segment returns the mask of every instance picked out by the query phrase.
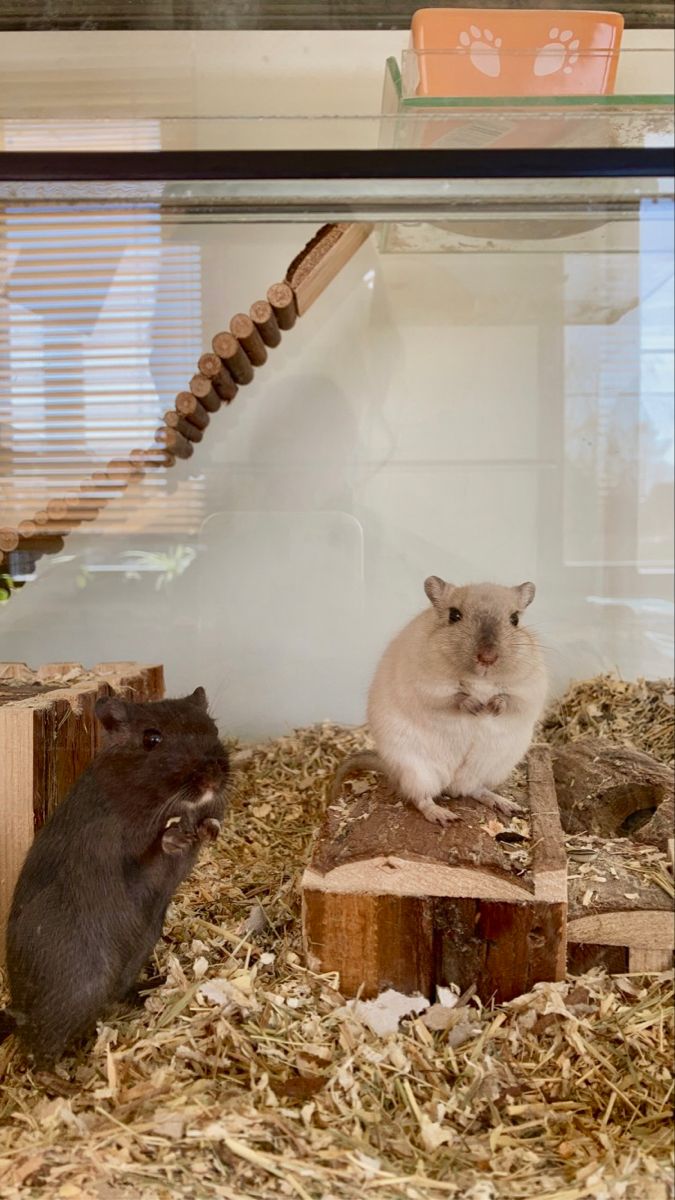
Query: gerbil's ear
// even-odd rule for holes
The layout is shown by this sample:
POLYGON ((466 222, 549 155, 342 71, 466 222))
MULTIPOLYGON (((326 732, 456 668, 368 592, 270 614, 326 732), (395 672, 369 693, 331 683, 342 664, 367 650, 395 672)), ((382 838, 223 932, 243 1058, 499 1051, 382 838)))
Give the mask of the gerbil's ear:
POLYGON ((518 602, 519 611, 523 610, 530 605, 535 595, 535 585, 531 582, 526 582, 515 588, 518 602))
POLYGON ((114 733, 122 726, 127 724, 129 719, 128 708, 125 702, 117 697, 108 697, 97 700, 94 711, 97 718, 108 733, 114 733))
POLYGON ((437 576, 430 576, 425 581, 424 586, 424 590, 427 597, 434 606, 438 606, 442 599, 446 589, 449 585, 441 578, 437 576))
POLYGON ((197 687, 194 691, 188 698, 188 700, 198 707, 204 710, 208 709, 208 703, 204 687, 197 687))

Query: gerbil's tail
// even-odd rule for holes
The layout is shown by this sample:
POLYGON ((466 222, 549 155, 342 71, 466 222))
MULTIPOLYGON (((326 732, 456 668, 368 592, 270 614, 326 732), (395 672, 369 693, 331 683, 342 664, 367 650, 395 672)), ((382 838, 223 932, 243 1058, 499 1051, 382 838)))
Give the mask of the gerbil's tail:
POLYGON ((374 770, 385 774, 385 767, 379 755, 375 751, 365 750, 348 756, 340 765, 334 776, 331 786, 328 802, 333 803, 340 794, 343 783, 348 776, 359 771, 374 770))
POLYGON ((15 1032, 17 1025, 15 1018, 11 1012, 7 1009, 0 1009, 0 1044, 8 1037, 15 1032))

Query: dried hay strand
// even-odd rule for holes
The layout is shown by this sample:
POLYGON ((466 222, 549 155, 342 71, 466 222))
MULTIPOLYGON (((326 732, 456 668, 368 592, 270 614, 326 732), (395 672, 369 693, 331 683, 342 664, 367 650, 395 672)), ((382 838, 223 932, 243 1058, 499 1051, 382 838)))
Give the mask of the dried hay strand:
POLYGON ((675 699, 673 679, 625 681, 614 675, 604 675, 573 684, 564 695, 548 712, 542 726, 542 736, 553 744, 573 741, 588 737, 604 738, 616 744, 646 753, 667 765, 672 765, 675 754, 675 744, 673 714, 675 699))
MULTIPOLYGON (((469 995, 456 999, 440 1023, 413 1013, 392 1035, 378 1036, 339 995, 336 978, 312 974, 302 962, 297 882, 325 804, 325 785, 342 756, 364 744, 365 732, 324 725, 239 751, 230 824, 173 902, 154 967, 167 981, 147 994, 144 1010, 119 1009, 100 1027, 98 1039, 48 1073, 31 1072, 11 1037, 0 1046, 0 1195, 6 1200, 127 1200, 299 1198, 303 1200, 442 1200, 668 1200, 672 1193, 672 976, 608 976, 597 971, 565 984, 538 985, 531 994, 491 1010, 469 995)), ((646 737, 640 701, 625 734, 643 749, 646 737)), ((547 721, 547 734, 559 738, 563 733, 561 708, 547 721)), ((583 695, 605 696, 604 685, 592 680, 583 695)), ((565 702, 574 735, 578 715, 569 696, 565 702)))

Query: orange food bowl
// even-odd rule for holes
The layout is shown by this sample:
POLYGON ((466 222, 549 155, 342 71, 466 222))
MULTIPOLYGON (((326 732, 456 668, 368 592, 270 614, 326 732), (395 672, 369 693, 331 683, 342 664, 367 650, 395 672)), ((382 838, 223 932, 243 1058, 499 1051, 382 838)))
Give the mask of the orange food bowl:
POLYGON ((421 96, 514 96, 603 95, 613 92, 624 21, 620 14, 588 11, 473 9, 421 9, 414 14, 411 27, 411 44, 417 55, 418 77, 417 94, 421 96))

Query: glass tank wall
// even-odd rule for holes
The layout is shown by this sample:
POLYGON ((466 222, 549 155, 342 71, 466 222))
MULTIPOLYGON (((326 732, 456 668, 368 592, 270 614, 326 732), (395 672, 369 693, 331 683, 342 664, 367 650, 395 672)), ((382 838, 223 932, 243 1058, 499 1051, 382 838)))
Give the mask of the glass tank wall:
MULTIPOLYGON (((396 628, 425 603, 421 581, 432 572, 454 580, 537 581, 538 594, 531 618, 547 647, 554 688, 573 678, 615 668, 628 676, 667 674, 672 663, 673 359, 672 201, 658 181, 625 181, 594 209, 580 181, 566 181, 566 205, 520 197, 504 202, 505 185, 483 183, 481 206, 460 204, 434 220, 376 220, 374 232, 233 401, 215 415, 190 460, 151 474, 66 538, 62 553, 41 558, 34 572, 28 553, 5 556, 21 587, 0 610, 2 657, 30 661, 162 660, 172 690, 204 683, 225 728, 258 735, 325 718, 359 723, 374 660, 396 628), (576 195, 584 216, 569 215, 569 197, 576 195), (558 224, 561 208, 574 231, 558 224)), ((9 267, 3 303, 2 525, 14 526, 51 498, 67 495, 98 466, 153 442, 154 430, 215 334, 265 293, 324 219, 307 204, 302 220, 236 222, 209 212, 165 212, 161 203, 114 203, 7 203, 3 224, 9 267)))
MULTIPOLYGON (((513 171, 463 167, 452 151, 431 172, 401 150, 401 171, 382 166, 389 118, 323 126, 323 145, 363 145, 363 129, 370 130, 373 170, 308 157, 305 174, 291 156, 281 173, 277 157, 237 173, 234 156, 206 159, 196 147, 232 144, 227 122, 201 123, 185 145, 195 158, 177 170, 133 166, 134 152, 160 152, 166 124, 118 115, 97 126, 93 145, 114 158, 99 178, 77 159, 39 175, 48 124, 4 121, 2 216, 3 291, 0 301, 0 528, 13 529, 84 486, 91 473, 153 444, 155 430, 218 333, 282 279, 290 262, 326 221, 369 222, 372 232, 232 402, 215 413, 190 458, 135 480, 95 518, 76 525, 59 551, 34 559, 25 538, 0 566, 18 585, 0 609, 0 658, 30 662, 163 661, 171 692, 204 684, 224 730, 262 736, 324 719, 359 724, 374 663, 395 630, 426 603, 421 584, 430 572, 458 581, 536 581, 538 591, 530 618, 545 645, 555 692, 573 679, 615 669, 628 677, 670 675, 673 655, 673 188, 640 138, 629 143, 642 160, 607 160, 602 146, 538 167, 512 159, 513 171)), ((61 124, 60 152, 80 151, 84 124, 61 124)))

